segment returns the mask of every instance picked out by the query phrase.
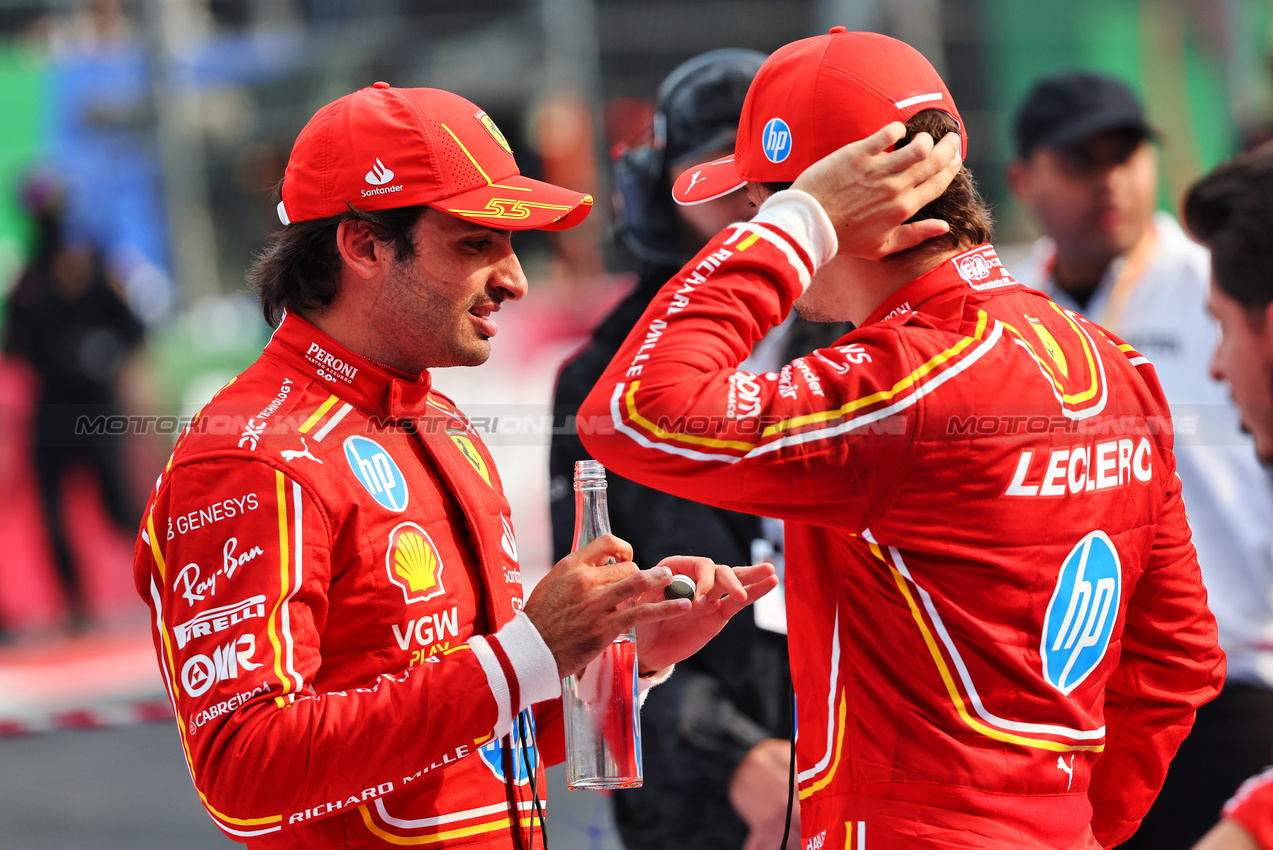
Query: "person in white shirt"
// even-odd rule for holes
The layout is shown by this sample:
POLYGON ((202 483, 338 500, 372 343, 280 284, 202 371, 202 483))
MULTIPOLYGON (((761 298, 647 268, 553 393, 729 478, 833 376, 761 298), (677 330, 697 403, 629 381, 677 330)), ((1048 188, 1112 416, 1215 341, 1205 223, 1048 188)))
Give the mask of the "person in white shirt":
POLYGON ((1153 362, 1173 413, 1179 474, 1205 584, 1228 661, 1227 685, 1218 699, 1199 710, 1194 730, 1182 745, 1158 799, 1137 833, 1122 848, 1188 849, 1213 825, 1223 803, 1240 781, 1268 763, 1273 746, 1273 526, 1273 490, 1267 470, 1259 464, 1224 386, 1211 378, 1207 368, 1218 339, 1217 326, 1206 310, 1211 269, 1209 251, 1189 239, 1172 215, 1155 211, 1157 195, 1157 140, 1133 92, 1114 78, 1076 71, 1036 82, 1017 112, 1013 130, 1018 154, 1007 170, 1012 193, 1043 230, 1020 282, 1044 291, 1063 307, 1084 314, 1124 339, 1153 362))

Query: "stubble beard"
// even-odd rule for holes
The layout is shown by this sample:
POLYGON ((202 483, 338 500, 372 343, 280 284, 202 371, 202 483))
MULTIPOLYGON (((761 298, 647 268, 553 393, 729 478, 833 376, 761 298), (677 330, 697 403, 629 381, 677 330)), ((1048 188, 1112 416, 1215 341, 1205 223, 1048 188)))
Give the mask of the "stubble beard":
POLYGON ((388 350, 394 353, 393 360, 385 359, 386 364, 414 373, 430 369, 458 366, 477 366, 487 362, 491 353, 491 341, 474 330, 469 310, 484 300, 480 293, 461 306, 441 294, 444 286, 416 281, 404 263, 396 268, 393 276, 394 284, 386 293, 387 306, 386 315, 380 330, 388 350))

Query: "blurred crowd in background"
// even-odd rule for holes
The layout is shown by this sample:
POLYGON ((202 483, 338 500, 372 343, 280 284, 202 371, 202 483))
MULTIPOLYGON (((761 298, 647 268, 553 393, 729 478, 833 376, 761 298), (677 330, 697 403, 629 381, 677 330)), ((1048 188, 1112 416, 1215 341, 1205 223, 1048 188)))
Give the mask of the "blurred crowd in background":
POLYGON ((968 163, 997 218, 996 243, 1009 269, 1023 267, 1038 230, 1009 190, 1013 115, 1033 83, 1046 74, 1082 68, 1122 79, 1139 95, 1158 142, 1158 206, 1174 213, 1190 182, 1232 154, 1273 137, 1273 5, 1266 0, 543 0, 44 0, 0 0, 0 313, 6 327, 0 387, 0 640, 22 645, 145 628, 144 609, 131 587, 132 542, 145 497, 187 417, 258 355, 270 332, 244 282, 244 272, 277 221, 276 194, 293 138, 319 105, 374 81, 449 89, 483 106, 509 139, 522 173, 593 194, 599 201, 585 225, 561 233, 519 232, 513 242, 532 286, 527 299, 503 313, 492 359, 477 371, 445 370, 434 381, 471 416, 491 419, 489 436, 513 509, 528 582, 552 565, 548 468, 552 387, 560 365, 634 285, 638 262, 613 236, 611 164, 628 149, 648 143, 658 83, 675 67, 704 50, 731 47, 768 51, 835 25, 887 33, 915 45, 935 64, 960 104, 970 140, 968 163))
MULTIPOLYGON (((56 215, 57 238, 98 265, 101 283, 141 320, 137 330, 100 318, 47 342, 60 353, 63 379, 83 386, 74 415, 123 413, 134 417, 108 450, 41 459, 29 453, 42 367, 8 347, 1 371, 0 532, 0 628, 13 635, 134 613, 127 568, 134 518, 183 421, 258 353, 268 333, 242 274, 276 220, 274 192, 296 132, 321 103, 373 81, 446 88, 482 104, 508 136, 522 172, 609 198, 609 161, 648 139, 654 94, 662 77, 688 57, 712 48, 743 47, 765 51, 836 24, 886 32, 916 45, 939 68, 961 105, 971 141, 969 163, 996 215, 998 241, 1012 268, 1013 249, 1038 235, 1009 193, 1004 171, 1012 155, 1010 117, 1032 82, 1043 74, 1080 67, 1120 77, 1139 93, 1161 138, 1159 206, 1174 211, 1184 188, 1208 167, 1271 135, 1273 94, 1270 72, 1270 4, 1261 0, 1078 0, 1064 4, 992 0, 468 0, 462 3, 397 0, 0 0, 0 311, 12 317, 24 266, 42 250, 41 229, 56 215), (47 481, 63 472, 71 484, 53 489, 47 481)), ((559 234, 528 232, 515 237, 533 289, 528 300, 509 313, 494 360, 471 377, 441 379, 472 415, 507 413, 490 440, 510 486, 532 576, 550 563, 545 470, 550 390, 559 363, 631 285, 635 261, 609 238, 613 211, 601 202, 585 226, 559 234)), ((65 293, 47 306, 48 322, 91 309, 65 293)), ((49 403, 77 404, 65 391, 49 403)))

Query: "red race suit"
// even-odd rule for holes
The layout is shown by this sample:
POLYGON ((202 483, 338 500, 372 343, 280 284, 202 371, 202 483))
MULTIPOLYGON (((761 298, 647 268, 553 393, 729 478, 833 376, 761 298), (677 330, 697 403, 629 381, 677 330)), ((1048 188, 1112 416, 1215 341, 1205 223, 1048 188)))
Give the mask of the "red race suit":
POLYGON ((297 316, 287 316, 256 363, 219 392, 184 432, 148 503, 135 554, 135 585, 151 608, 154 641, 196 790, 214 822, 233 839, 260 848, 432 846, 525 847, 536 829, 529 772, 537 772, 539 796, 545 795, 541 762, 563 759, 558 672, 552 655, 525 614, 516 540, 497 471, 473 424, 430 386, 429 374, 401 375, 351 352, 297 316), (537 729, 540 751, 528 743, 537 729))
POLYGON ((1273 767, 1271 767, 1245 781, 1231 799, 1227 801, 1223 809, 1223 815, 1239 823, 1243 827, 1262 850, 1273 850, 1273 767))
POLYGON ((1131 347, 1012 279, 988 244, 959 254, 900 288, 839 342, 765 375, 736 370, 756 342, 785 317, 819 266, 836 254, 834 230, 822 209, 804 192, 773 195, 751 223, 734 225, 716 237, 656 297, 580 410, 578 429, 586 448, 619 475, 693 500, 786 520, 786 595, 798 723, 797 763, 802 835, 805 848, 1050 848, 1111 846, 1131 835, 1154 798, 1198 707, 1219 692, 1225 667, 1195 556, 1174 467, 1169 414, 1151 364, 1131 347))

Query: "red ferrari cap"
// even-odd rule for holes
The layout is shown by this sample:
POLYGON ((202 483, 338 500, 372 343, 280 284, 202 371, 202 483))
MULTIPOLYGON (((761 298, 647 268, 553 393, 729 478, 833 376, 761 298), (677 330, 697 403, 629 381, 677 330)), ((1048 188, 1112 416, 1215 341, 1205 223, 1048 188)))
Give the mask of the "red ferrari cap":
POLYGON ((749 89, 742 109, 734 155, 685 170, 673 186, 674 199, 685 206, 700 203, 728 194, 748 182, 793 182, 808 166, 845 145, 868 137, 890 122, 903 122, 924 109, 938 109, 950 115, 960 126, 962 153, 966 156, 967 135, 951 95, 935 69, 921 53, 903 42, 877 33, 850 32, 837 25, 826 35, 798 40, 777 50, 762 64, 749 89))
POLYGON ((283 225, 339 215, 350 205, 365 211, 424 205, 491 228, 565 230, 582 222, 594 203, 591 196, 521 176, 508 142, 491 118, 472 102, 449 92, 427 88, 392 88, 388 83, 378 82, 339 99, 319 110, 298 135, 287 164, 278 212, 283 225))

